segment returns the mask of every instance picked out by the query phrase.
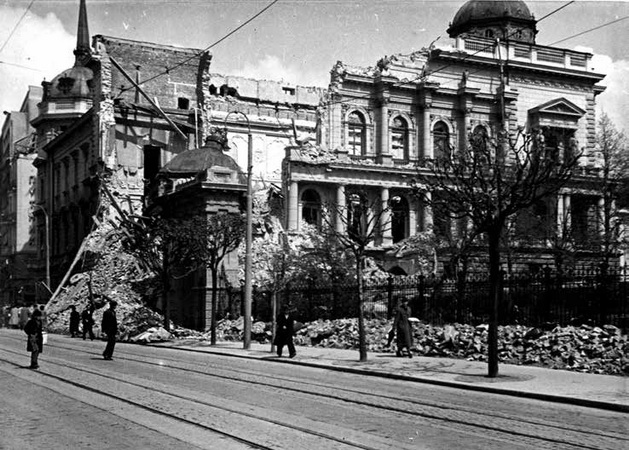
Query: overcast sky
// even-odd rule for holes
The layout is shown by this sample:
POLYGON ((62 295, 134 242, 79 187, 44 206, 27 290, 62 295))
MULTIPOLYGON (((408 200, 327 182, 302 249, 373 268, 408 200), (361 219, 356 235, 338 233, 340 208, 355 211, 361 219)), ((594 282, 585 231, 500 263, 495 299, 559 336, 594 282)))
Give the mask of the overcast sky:
MULTIPOLYGON (((384 55, 409 52, 427 46, 438 37, 447 38, 446 29, 464 0, 279 0, 264 13, 240 30, 211 49, 213 55, 212 72, 278 80, 304 85, 327 86, 330 70, 337 59, 352 65, 371 66, 384 55)), ((43 79, 50 79, 73 64, 79 0, 6 0, 0 6, 0 110, 18 110, 29 84, 38 86, 43 79)), ((202 49, 207 48, 272 3, 270 0, 87 0, 90 33, 202 49)), ((618 127, 629 131, 629 18, 559 43, 559 47, 591 51, 595 54, 596 69, 608 75, 604 82, 609 88, 598 97, 599 107, 610 115, 618 127)), ((575 2, 538 23, 537 44, 547 45, 590 29, 629 16, 629 1, 596 0, 575 2)), ((538 20, 568 1, 530 0, 526 4, 538 20)))

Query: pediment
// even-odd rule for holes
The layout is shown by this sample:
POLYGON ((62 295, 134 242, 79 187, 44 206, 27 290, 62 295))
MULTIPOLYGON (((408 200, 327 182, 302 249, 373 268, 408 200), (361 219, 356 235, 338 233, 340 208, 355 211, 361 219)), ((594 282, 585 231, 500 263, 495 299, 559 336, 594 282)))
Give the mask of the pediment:
POLYGON ((558 98, 545 103, 529 110, 529 115, 555 115, 576 117, 578 118, 585 115, 586 111, 564 98, 558 98))

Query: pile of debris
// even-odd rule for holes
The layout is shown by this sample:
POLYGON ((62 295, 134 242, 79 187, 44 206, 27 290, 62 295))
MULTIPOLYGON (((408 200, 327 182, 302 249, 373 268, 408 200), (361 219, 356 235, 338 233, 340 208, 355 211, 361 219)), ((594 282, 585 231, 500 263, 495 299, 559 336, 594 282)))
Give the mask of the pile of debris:
MULTIPOLYGON (((153 298, 158 296, 160 287, 151 275, 142 270, 136 259, 122 249, 117 231, 111 227, 101 226, 86 238, 82 252, 79 256, 81 264, 67 280, 57 294, 47 303, 47 329, 54 333, 69 333, 69 319, 72 305, 79 313, 93 307, 94 333, 97 337, 101 335, 100 328, 103 312, 109 307, 108 302, 113 299, 118 303, 117 312, 119 327, 118 340, 130 340, 150 329, 159 329, 164 323, 164 318, 146 305, 154 302, 153 298)), ((158 331, 153 339, 167 339, 173 337, 162 327, 162 331, 158 331)), ((175 330, 172 334, 188 334, 188 331, 175 330)))
MULTIPOLYGON (((534 365, 552 368, 600 374, 629 374, 629 337, 618 328, 609 324, 603 327, 581 326, 553 327, 545 330, 516 325, 499 327, 499 358, 502 363, 522 365, 534 365)), ((442 326, 434 326, 421 323, 413 324, 413 352, 421 356, 449 357, 480 361, 486 360, 488 325, 473 326, 457 324, 442 326)), ((299 345, 358 350, 358 328, 356 319, 339 319, 335 320, 320 320, 308 323, 295 334, 295 344, 299 345)), ((386 347, 388 334, 392 324, 390 320, 374 319, 365 321, 369 352, 395 352, 395 340, 391 347, 386 347)), ((226 320, 219 322, 217 329, 218 340, 242 340, 242 319, 235 321, 226 320)), ((264 343, 271 342, 271 323, 254 322, 252 329, 252 340, 264 343)))

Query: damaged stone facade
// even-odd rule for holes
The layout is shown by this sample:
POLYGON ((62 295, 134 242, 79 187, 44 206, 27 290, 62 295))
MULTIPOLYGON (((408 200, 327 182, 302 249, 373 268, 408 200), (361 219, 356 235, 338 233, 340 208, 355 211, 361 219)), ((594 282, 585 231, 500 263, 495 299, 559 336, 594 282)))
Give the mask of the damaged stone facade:
MULTIPOLYGON (((187 151, 203 148, 211 128, 226 128, 229 145, 223 153, 238 163, 242 173, 246 173, 249 134, 253 145, 253 189, 279 189, 284 148, 301 135, 314 136, 317 125, 317 107, 325 93, 322 89, 288 85, 284 83, 226 76, 210 72, 211 54, 205 51, 99 35, 89 38, 85 0, 80 5, 75 64, 49 82, 43 82, 43 97, 35 120, 37 184, 35 201, 39 208, 35 238, 38 249, 44 245, 47 217, 49 221, 52 286, 61 292, 70 275, 79 270, 83 243, 93 230, 105 224, 116 227, 122 213, 125 217, 140 216, 155 203, 160 194, 157 175, 171 160, 187 151)), ((199 274, 195 281, 195 298, 173 294, 173 298, 191 302, 197 306, 190 321, 197 327, 205 328, 206 307, 204 303, 210 288, 206 274, 199 274)), ((195 191, 188 189, 183 195, 199 195, 197 204, 206 204, 208 189, 195 191)), ((237 272, 237 256, 226 260, 226 273, 237 272)), ((185 186, 179 179, 168 194, 174 199, 185 186)), ((229 200, 231 205, 241 205, 242 185, 229 200)), ((175 302, 171 302, 173 321, 181 319, 177 314, 184 310, 175 302)), ((42 257, 39 266, 42 271, 45 262, 42 257)))
MULTIPOLYGON (((496 1, 496 11, 473 0, 463 5, 450 28, 450 38, 422 50, 383 57, 370 67, 357 67, 338 61, 332 69, 328 95, 322 113, 319 145, 298 145, 287 149, 284 172, 287 230, 298 231, 302 222, 320 224, 327 205, 337 205, 341 210, 349 193, 360 192, 368 196, 368 204, 393 205, 390 214, 383 214, 379 235, 371 249, 386 269, 399 273, 413 274, 419 270, 413 256, 400 253, 399 243, 421 233, 438 232, 456 239, 457 230, 465 224, 434 217, 430 208, 412 196, 410 182, 426 161, 439 156, 445 150, 459 151, 468 145, 468 137, 477 133, 495 137, 503 123, 512 137, 521 129, 533 134, 543 129, 547 144, 561 152, 570 148, 582 152, 579 169, 570 186, 565 187, 556 197, 538 205, 547 229, 556 226, 560 231, 568 223, 579 224, 579 244, 588 244, 591 236, 601 233, 595 222, 603 207, 602 196, 590 184, 599 166, 595 145, 595 97, 605 89, 596 84, 605 77, 591 70, 591 54, 535 44, 536 22, 524 2, 507 2, 513 7, 503 11, 496 1), (507 40, 496 41, 498 29, 512 31, 507 40)), ((520 269, 553 265, 552 253, 542 250, 546 244, 541 238, 538 247, 515 256, 514 266, 520 269)), ((596 253, 588 250, 580 252, 581 263, 590 264, 596 260, 596 253)), ((337 228, 343 227, 341 217, 329 217, 337 228)))

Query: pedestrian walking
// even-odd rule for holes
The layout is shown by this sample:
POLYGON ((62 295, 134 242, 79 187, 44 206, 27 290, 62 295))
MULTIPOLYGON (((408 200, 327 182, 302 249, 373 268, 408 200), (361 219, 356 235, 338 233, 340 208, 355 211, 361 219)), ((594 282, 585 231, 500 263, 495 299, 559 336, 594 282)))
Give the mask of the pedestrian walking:
POLYGON ((101 327, 102 331, 107 334, 107 344, 103 354, 104 360, 112 360, 116 339, 117 330, 118 326, 115 309, 117 305, 117 302, 112 300, 109 304, 109 309, 104 312, 101 327))
POLYGON ((12 328, 19 328, 20 320, 20 308, 16 305, 11 308, 11 310, 9 322, 9 326, 12 328))
POLYGON ((35 309, 32 305, 30 307, 24 306, 21 307, 19 311, 19 327, 20 329, 24 329, 24 327, 28 321, 32 314, 35 309))
POLYGON ((79 332, 79 325, 81 318, 81 317, 77 310, 75 305, 71 305, 71 311, 69 321, 69 329, 71 337, 73 338, 77 336, 79 332))
POLYGON ((409 321, 411 311, 407 301, 409 300, 404 297, 400 297, 397 306, 393 329, 394 327, 397 339, 396 341, 397 345, 396 357, 405 356, 404 353, 410 358, 412 358, 411 347, 412 349, 412 340, 411 329, 409 321))
POLYGON ((283 347, 287 345, 289 352, 289 357, 292 358, 296 356, 296 350, 293 341, 293 337, 295 330, 295 320, 293 316, 293 309, 290 304, 284 306, 277 318, 276 335, 274 345, 275 343, 278 357, 282 356, 283 347))
POLYGON ((48 323, 46 310, 45 309, 45 304, 44 306, 43 304, 39 306, 39 310, 41 311, 41 318, 43 330, 45 332, 47 332, 47 327, 48 323))
POLYGON ((27 351, 31 352, 31 358, 30 369, 39 369, 38 358, 43 349, 43 333, 41 317, 41 312, 39 309, 35 309, 32 314, 31 317, 24 326, 24 332, 28 335, 27 346, 27 351))
POLYGON ((90 340, 94 340, 93 325, 94 325, 93 314, 93 306, 85 308, 81 314, 82 330, 82 336, 84 341, 88 333, 90 337, 90 340))

